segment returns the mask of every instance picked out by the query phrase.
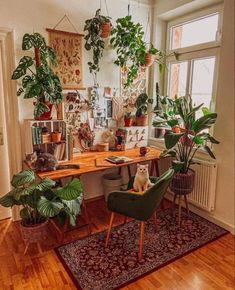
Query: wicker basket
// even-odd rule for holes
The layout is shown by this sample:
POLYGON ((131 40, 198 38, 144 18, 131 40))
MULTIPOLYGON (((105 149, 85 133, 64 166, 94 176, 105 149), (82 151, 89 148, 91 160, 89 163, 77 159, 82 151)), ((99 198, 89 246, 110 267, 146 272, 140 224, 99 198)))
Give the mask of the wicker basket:
POLYGON ((97 151, 101 152, 105 152, 109 151, 109 143, 100 143, 98 144, 97 145, 97 151))
POLYGON ((175 194, 184 195, 188 194, 192 192, 194 187, 195 174, 194 170, 190 169, 189 169, 187 173, 176 173, 173 177, 172 181, 170 185, 170 188, 175 194))
POLYGON ((29 243, 39 242, 46 238, 47 236, 47 232, 48 220, 45 221, 45 222, 31 226, 24 226, 21 222, 20 226, 22 238, 26 244, 29 243))

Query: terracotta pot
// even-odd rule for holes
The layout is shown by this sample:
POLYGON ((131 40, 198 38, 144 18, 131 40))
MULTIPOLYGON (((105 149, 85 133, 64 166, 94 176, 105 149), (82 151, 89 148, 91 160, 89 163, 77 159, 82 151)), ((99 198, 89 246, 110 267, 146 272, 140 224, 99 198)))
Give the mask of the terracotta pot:
POLYGON ((38 224, 30 226, 28 225, 29 226, 23 225, 21 222, 20 226, 22 238, 26 244, 28 243, 32 243, 41 241, 47 236, 47 232, 48 220, 46 220, 46 221, 40 224, 38 224))
POLYGON ((139 126, 147 126, 148 124, 148 115, 141 115, 143 116, 136 117, 136 125, 139 126))
MULTIPOLYGON (((51 120, 52 118, 51 116, 53 104, 52 104, 48 102, 46 102, 47 107, 48 105, 49 111, 44 113, 38 117, 35 117, 35 120, 51 120)), ((36 104, 34 101, 34 105, 36 104)))
POLYGON ((192 192, 194 187, 195 174, 194 170, 190 169, 189 169, 187 173, 177 173, 174 175, 170 185, 170 189, 176 194, 183 195, 188 194, 192 192))
POLYGON ((131 118, 124 118, 125 127, 131 127, 133 122, 133 119, 131 118))
POLYGON ((51 138, 52 142, 60 142, 61 140, 62 133, 60 132, 52 132, 51 134, 51 138))
POLYGON ((151 53, 146 53, 145 58, 145 66, 148 67, 152 65, 154 61, 154 55, 150 54, 151 53))
POLYGON ((101 29, 102 31, 100 35, 101 38, 105 38, 109 37, 109 36, 111 32, 111 26, 112 28, 111 22, 106 22, 102 24, 101 29))

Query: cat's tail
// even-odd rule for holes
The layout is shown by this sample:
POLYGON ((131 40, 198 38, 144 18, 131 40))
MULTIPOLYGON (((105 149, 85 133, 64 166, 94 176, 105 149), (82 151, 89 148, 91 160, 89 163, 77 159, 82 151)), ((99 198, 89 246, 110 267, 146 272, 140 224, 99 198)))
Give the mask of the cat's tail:
POLYGON ((57 169, 80 169, 80 165, 78 164, 68 164, 66 165, 59 165, 58 164, 57 169))

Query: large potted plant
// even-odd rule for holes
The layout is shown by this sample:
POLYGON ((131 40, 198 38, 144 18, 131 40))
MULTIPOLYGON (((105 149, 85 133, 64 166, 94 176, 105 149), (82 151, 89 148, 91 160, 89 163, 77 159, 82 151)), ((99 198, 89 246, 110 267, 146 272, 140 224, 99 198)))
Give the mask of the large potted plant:
POLYGON ((209 145, 210 144, 218 144, 219 142, 213 137, 212 137, 208 131, 215 122, 217 118, 217 114, 211 112, 202 104, 198 106, 193 106, 191 96, 183 96, 185 97, 180 97, 173 100, 165 97, 165 100, 171 105, 166 112, 160 116, 154 121, 153 126, 164 126, 167 130, 164 136, 166 150, 162 154, 163 157, 169 155, 174 157, 173 166, 177 173, 175 174, 170 187, 175 194, 187 194, 193 191, 195 172, 190 168, 194 161, 194 157, 199 148, 204 149, 211 157, 215 159, 215 157, 209 145), (203 115, 201 117, 197 117, 198 111, 201 111, 203 115))
POLYGON ((98 9, 94 17, 85 21, 84 30, 84 31, 88 33, 84 36, 85 42, 85 49, 89 51, 92 50, 93 54, 93 62, 89 61, 88 64, 90 72, 91 73, 93 74, 94 78, 94 86, 98 85, 97 84, 97 72, 100 70, 99 63, 103 55, 103 51, 105 46, 105 43, 104 38, 106 38, 110 35, 112 26, 110 19, 112 18, 108 17, 107 17, 100 14, 101 10, 99 9, 98 9))
POLYGON ((17 92, 17 96, 19 96, 23 93, 25 99, 35 98, 34 107, 34 115, 35 119, 51 119, 51 113, 52 105, 60 103, 62 100, 62 89, 61 84, 59 78, 53 71, 49 65, 50 61, 52 65, 56 65, 56 55, 54 51, 51 47, 47 46, 46 42, 44 38, 41 34, 37 33, 31 34, 26 33, 23 37, 22 46, 23 51, 34 50, 34 57, 26 55, 21 58, 19 63, 17 67, 14 71, 12 75, 13 80, 21 79, 21 86, 17 92))
POLYGON ((33 242, 39 242, 46 236, 46 230, 49 218, 56 217, 68 217, 71 225, 75 225, 77 216, 80 212, 80 208, 83 196, 81 183, 79 179, 74 179, 69 183, 63 187, 55 187, 55 182, 47 178, 42 180, 38 180, 33 170, 25 170, 13 176, 11 183, 13 189, 4 196, 0 198, 0 204, 5 207, 20 206, 21 228, 22 237, 26 245, 33 242))
POLYGON ((148 108, 148 104, 152 104, 153 103, 153 99, 149 98, 147 94, 146 93, 142 93, 137 97, 135 105, 136 107, 136 125, 139 126, 147 126, 148 124, 148 113, 147 115, 148 108))

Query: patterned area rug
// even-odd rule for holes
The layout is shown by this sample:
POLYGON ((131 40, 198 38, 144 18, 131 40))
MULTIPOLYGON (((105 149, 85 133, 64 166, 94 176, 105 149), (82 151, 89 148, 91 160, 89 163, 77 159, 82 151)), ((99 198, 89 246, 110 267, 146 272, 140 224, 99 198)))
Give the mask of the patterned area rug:
POLYGON ((76 285, 78 289, 89 290, 104 290, 117 289, 157 269, 218 238, 227 233, 227 231, 191 212, 189 218, 184 210, 182 210, 182 224, 179 229, 176 225, 169 208, 158 213, 158 227, 157 232, 151 221, 146 223, 145 230, 144 249, 143 260, 139 262, 138 257, 139 229, 139 222, 135 221, 128 222, 124 225, 118 226, 113 229, 108 248, 104 248, 104 242, 106 235, 106 231, 95 234, 85 238, 60 247, 56 249, 57 254, 76 285))

